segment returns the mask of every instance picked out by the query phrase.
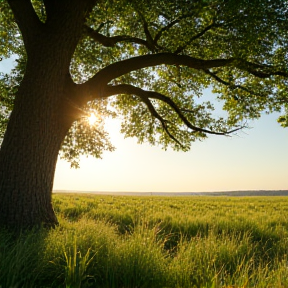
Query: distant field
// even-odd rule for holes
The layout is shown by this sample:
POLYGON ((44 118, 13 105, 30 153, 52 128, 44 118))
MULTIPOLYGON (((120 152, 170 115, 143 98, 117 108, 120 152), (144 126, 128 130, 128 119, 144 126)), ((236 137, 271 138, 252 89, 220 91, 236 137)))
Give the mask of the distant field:
POLYGON ((14 245, 8 235, 0 232, 0 287, 70 287, 133 288, 139 287, 164 288, 189 288, 193 287, 208 288, 288 287, 288 197, 238 197, 188 196, 176 197, 154 196, 128 196, 64 193, 55 193, 53 197, 54 206, 61 225, 52 231, 26 235, 14 245))
POLYGON ((117 192, 89 191, 81 191, 59 190, 55 190, 54 193, 77 193, 86 194, 109 195, 116 195, 139 196, 288 196, 288 190, 255 190, 232 191, 210 192, 156 192, 125 192, 121 191, 117 192))

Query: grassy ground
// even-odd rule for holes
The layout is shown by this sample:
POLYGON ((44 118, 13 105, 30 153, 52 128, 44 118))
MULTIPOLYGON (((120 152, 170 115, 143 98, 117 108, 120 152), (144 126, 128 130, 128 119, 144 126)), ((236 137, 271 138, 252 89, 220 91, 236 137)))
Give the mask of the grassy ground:
POLYGON ((49 231, 42 230, 24 235, 15 241, 10 234, 0 231, 0 288, 23 287, 85 287, 138 288, 142 287, 177 288, 204 287, 208 288, 227 287, 288 287, 288 198, 284 197, 175 197, 152 197, 56 194, 54 198, 54 205, 60 224, 56 229, 49 231))

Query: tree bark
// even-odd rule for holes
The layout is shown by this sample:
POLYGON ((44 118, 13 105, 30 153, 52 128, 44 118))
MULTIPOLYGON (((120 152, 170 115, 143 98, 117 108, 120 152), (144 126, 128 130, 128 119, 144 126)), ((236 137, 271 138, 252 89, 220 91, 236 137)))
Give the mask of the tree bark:
POLYGON ((30 67, 34 69, 27 70, 16 97, 14 108, 10 118, 6 133, 0 151, 0 226, 16 230, 43 225, 53 226, 57 224, 57 220, 52 207, 51 200, 51 194, 53 186, 54 173, 56 165, 58 153, 62 142, 70 125, 72 120, 66 115, 61 95, 61 82, 63 82, 56 67, 55 72, 51 76, 51 70, 46 66, 40 72, 34 64, 30 67), (47 67, 50 71, 47 73, 47 67))
POLYGON ((79 115, 71 103, 75 100, 72 93, 75 85, 70 77, 69 68, 72 57, 82 33, 85 17, 95 4, 95 0, 79 0, 48 1, 44 3, 47 10, 47 23, 41 23, 37 17, 30 1, 8 0, 16 21, 22 34, 27 55, 27 62, 24 77, 17 92, 14 105, 0 151, 0 228, 7 228, 11 230, 21 230, 43 225, 52 227, 58 224, 52 205, 52 192, 55 169, 59 150, 68 130, 79 115))
POLYGON ((69 75, 69 62, 72 54, 66 47, 68 42, 61 46, 61 39, 59 35, 52 40, 47 37, 37 42, 34 48, 29 48, 34 52, 28 59, 25 75, 16 94, 14 106, 3 141, 0 152, 0 227, 4 227, 10 230, 19 230, 42 225, 52 227, 57 224, 57 219, 54 213, 51 201, 55 169, 59 150, 68 130, 75 119, 67 94, 67 83, 72 84, 69 75))

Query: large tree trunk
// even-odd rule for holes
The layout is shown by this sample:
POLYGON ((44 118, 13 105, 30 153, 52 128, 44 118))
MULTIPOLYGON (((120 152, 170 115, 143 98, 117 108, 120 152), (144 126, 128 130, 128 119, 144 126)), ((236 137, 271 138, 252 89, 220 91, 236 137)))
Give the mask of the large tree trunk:
POLYGON ((68 114, 69 108, 65 103, 64 90, 65 77, 61 63, 54 60, 53 52, 51 57, 36 59, 28 62, 24 78, 17 94, 14 106, 0 152, 0 227, 17 230, 42 225, 53 226, 58 223, 52 207, 51 198, 55 168, 58 154, 62 142, 73 120, 68 114))
POLYGON ((45 24, 40 22, 35 13, 30 1, 19 1, 10 0, 9 4, 15 16, 16 21, 22 34, 27 55, 27 63, 24 77, 15 98, 14 106, 2 144, 0 152, 0 228, 5 227, 9 229, 19 230, 42 225, 53 226, 57 225, 57 219, 54 213, 51 201, 54 175, 59 150, 67 132, 71 125, 78 117, 75 107, 76 100, 73 96, 72 90, 76 86, 70 78, 69 69, 71 59, 83 31, 83 26, 86 16, 94 5, 95 0, 78 0, 44 1, 47 17, 45 24))

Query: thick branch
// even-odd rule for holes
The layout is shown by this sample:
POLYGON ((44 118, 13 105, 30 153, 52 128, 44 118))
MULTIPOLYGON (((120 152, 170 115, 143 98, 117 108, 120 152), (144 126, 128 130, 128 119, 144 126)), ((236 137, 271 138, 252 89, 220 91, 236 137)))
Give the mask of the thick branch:
POLYGON ((252 74, 257 77, 263 78, 267 78, 274 75, 288 77, 288 72, 278 70, 273 67, 268 67, 263 65, 251 63, 244 60, 235 58, 206 60, 195 58, 185 55, 177 55, 173 53, 159 53, 157 54, 152 54, 135 57, 117 62, 107 66, 100 71, 85 83, 80 85, 84 89, 88 89, 93 94, 98 95, 98 97, 102 97, 102 88, 112 80, 131 72, 140 69, 164 64, 169 65, 180 65, 199 70, 202 70, 219 67, 232 66, 252 74), (261 67, 264 71, 260 71, 261 67))
POLYGON ((160 120, 154 111, 150 110, 150 105, 147 104, 149 99, 156 99, 166 103, 166 104, 170 106, 174 112, 176 112, 179 117, 187 127, 196 132, 200 132, 209 134, 222 135, 227 135, 237 131, 243 127, 229 131, 225 132, 217 132, 201 128, 195 126, 187 119, 178 106, 172 99, 160 93, 152 91, 146 91, 140 88, 131 85, 125 84, 121 84, 123 85, 111 86, 109 84, 105 90, 105 95, 106 97, 119 94, 131 94, 139 96, 146 104, 150 111, 153 116, 160 120))
POLYGON ((122 42, 126 42, 133 43, 145 46, 150 50, 150 47, 147 41, 144 40, 136 37, 131 37, 126 35, 122 35, 109 37, 102 34, 97 31, 99 29, 95 30, 94 31, 91 27, 85 26, 85 29, 86 35, 93 39, 94 41, 103 45, 104 46, 109 47, 113 47, 118 43, 122 42))
POLYGON ((35 36, 39 31, 41 27, 42 24, 37 15, 35 12, 30 0, 8 0, 8 4, 9 4, 13 12, 15 19, 16 22, 21 32, 26 49, 27 49, 28 46, 30 42, 32 42, 35 36))
POLYGON ((77 35, 77 39, 78 38, 78 24, 81 28, 81 35, 83 32, 83 26, 86 18, 92 10, 98 0, 60 0, 62 1, 56 0, 43 0, 45 7, 46 11, 47 19, 46 23, 50 25, 50 28, 55 29, 55 31, 63 31, 69 28, 69 35, 77 35), (67 28, 67 24, 70 23, 67 28), (74 30, 76 26, 77 30, 74 30), (65 25, 62 24, 65 23, 65 25))
POLYGON ((141 12, 139 11, 136 12, 139 14, 139 15, 143 23, 143 27, 146 38, 146 43, 147 41, 150 50, 153 51, 155 50, 155 47, 153 39, 151 34, 149 30, 148 24, 145 18, 141 12))
POLYGON ((80 85, 89 89, 91 92, 101 96, 101 88, 110 82, 110 81, 128 73, 136 70, 148 67, 157 66, 162 64, 173 65, 181 65, 196 69, 207 69, 215 67, 220 67, 232 65, 235 60, 234 58, 226 59, 221 59, 207 60, 199 59, 184 55, 177 55, 173 53, 161 53, 157 54, 153 54, 135 57, 114 63, 104 68, 96 74, 89 80, 85 83, 80 85))
MULTIPOLYGON (((72 89, 75 97, 73 97, 74 101, 78 102, 80 106, 87 102, 97 98, 107 97, 107 85, 110 81, 128 73, 140 69, 164 64, 169 65, 180 65, 208 72, 210 68, 233 66, 244 71, 246 71, 256 76, 262 73, 260 76, 265 77, 269 77, 273 75, 280 75, 288 78, 287 72, 278 70, 271 66, 263 65, 256 63, 247 62, 247 61, 235 58, 221 59, 206 60, 195 58, 185 55, 177 55, 173 53, 159 53, 157 54, 152 54, 135 57, 117 62, 107 66, 100 71, 85 83, 77 85, 72 89), (260 69, 262 69, 266 72, 261 72, 260 69)), ((208 74, 224 85, 230 85, 210 71, 208 74)), ((253 94, 253 91, 248 91, 246 87, 235 86, 235 87, 246 91, 253 94)))
POLYGON ((259 78, 268 78, 271 76, 279 76, 288 77, 288 73, 287 71, 283 71, 276 69, 272 66, 255 63, 243 60, 238 60, 235 66, 241 70, 242 70, 246 71, 255 76, 259 78))
POLYGON ((55 4, 55 0, 43 0, 43 1, 45 8, 47 17, 47 21, 50 18, 54 9, 55 4))

